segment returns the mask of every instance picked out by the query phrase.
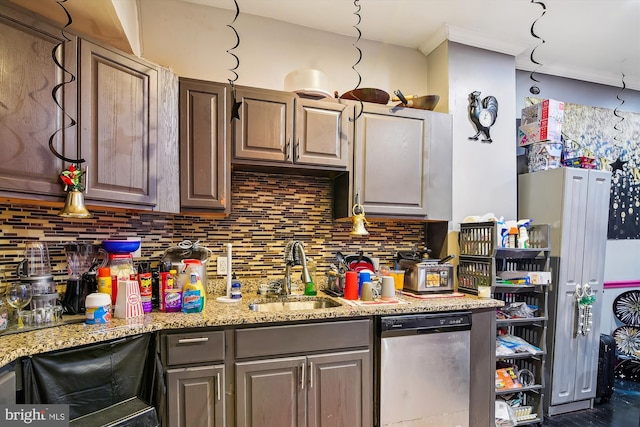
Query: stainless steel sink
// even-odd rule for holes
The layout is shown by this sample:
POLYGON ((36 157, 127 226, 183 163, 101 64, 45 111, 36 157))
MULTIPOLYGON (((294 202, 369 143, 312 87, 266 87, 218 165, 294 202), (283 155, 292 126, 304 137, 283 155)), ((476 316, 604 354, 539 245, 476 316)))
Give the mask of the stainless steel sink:
POLYGON ((311 300, 290 300, 284 299, 261 301, 253 302, 249 304, 249 308, 254 311, 265 312, 298 311, 296 310, 309 310, 336 307, 341 306, 342 304, 333 300, 324 298, 316 298, 311 300))

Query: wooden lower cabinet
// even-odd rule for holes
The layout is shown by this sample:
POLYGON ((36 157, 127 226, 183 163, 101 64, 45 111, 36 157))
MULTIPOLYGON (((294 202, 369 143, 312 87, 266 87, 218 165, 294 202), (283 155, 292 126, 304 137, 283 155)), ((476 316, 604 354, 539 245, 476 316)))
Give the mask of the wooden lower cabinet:
POLYGON ((168 416, 168 425, 174 427, 225 427, 225 420, 224 365, 170 369, 166 371, 168 416))
POLYGON ((369 350, 362 350, 331 354, 310 356, 307 358, 309 366, 309 385, 307 398, 308 410, 307 425, 311 427, 334 426, 353 426, 358 427, 371 426, 373 409, 371 404, 372 394, 372 385, 370 381, 371 364, 369 350))
POLYGON ((17 380, 15 371, 11 368, 0 373, 0 405, 12 405, 16 404, 16 384, 17 380))
POLYGON ((236 427, 286 427, 317 426, 358 427, 372 425, 372 415, 371 398, 372 394, 370 350, 351 351, 294 357, 286 357, 236 363, 236 427))
POLYGON ((305 426, 306 410, 306 387, 304 387, 304 378, 306 362, 306 357, 289 357, 236 363, 236 426, 241 427, 247 426, 278 427, 298 427, 305 426))

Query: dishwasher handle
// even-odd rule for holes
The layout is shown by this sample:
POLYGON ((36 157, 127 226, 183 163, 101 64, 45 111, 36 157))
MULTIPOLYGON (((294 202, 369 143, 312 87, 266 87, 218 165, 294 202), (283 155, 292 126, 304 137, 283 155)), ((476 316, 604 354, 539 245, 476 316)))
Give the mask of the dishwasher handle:
MULTIPOLYGON (((461 325, 457 326, 434 327, 426 328, 420 328, 414 329, 416 335, 436 333, 454 332, 459 331, 465 331, 471 329, 470 325, 461 325)), ((409 329, 408 332, 412 332, 409 329)))

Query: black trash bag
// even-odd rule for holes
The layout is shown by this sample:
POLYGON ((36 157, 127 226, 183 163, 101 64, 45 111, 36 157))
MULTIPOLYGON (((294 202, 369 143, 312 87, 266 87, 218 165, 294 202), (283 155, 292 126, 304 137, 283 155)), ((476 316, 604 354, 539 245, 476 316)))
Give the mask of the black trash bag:
POLYGON ((157 399, 157 395, 155 355, 152 334, 143 334, 101 343, 36 355, 22 359, 25 403, 30 404, 68 404, 70 420, 102 409, 133 397, 138 397, 146 402, 157 399))

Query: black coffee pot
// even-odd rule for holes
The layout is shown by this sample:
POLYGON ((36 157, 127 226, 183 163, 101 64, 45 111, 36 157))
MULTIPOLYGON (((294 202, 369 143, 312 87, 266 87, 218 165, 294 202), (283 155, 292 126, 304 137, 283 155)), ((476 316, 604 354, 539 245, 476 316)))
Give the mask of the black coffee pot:
POLYGON ((72 315, 85 313, 85 302, 87 295, 97 292, 97 281, 96 272, 90 269, 90 271, 83 273, 80 280, 72 278, 68 279, 67 286, 62 303, 64 313, 72 315))

